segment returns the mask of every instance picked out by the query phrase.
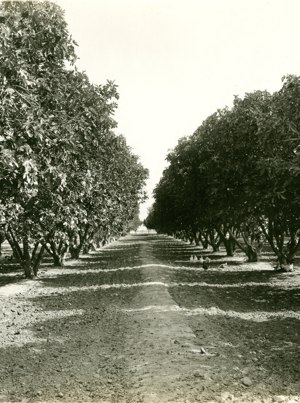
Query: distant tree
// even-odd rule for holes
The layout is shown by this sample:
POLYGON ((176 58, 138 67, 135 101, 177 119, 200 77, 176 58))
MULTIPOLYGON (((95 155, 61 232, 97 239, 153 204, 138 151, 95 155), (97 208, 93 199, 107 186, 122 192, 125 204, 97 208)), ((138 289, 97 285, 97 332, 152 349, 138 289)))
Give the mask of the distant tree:
POLYGON ((130 220, 126 226, 126 231, 128 232, 132 231, 136 231, 138 228, 142 223, 139 216, 140 212, 139 206, 135 211, 134 213, 134 217, 130 220))

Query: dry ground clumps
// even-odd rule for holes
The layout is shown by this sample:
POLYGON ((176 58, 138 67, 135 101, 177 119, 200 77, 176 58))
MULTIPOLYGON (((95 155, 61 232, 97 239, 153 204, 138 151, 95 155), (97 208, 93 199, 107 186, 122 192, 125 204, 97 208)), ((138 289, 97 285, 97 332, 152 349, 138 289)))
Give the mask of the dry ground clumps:
POLYGON ((281 273, 274 270, 275 257, 266 249, 259 263, 247 263, 240 252, 228 259, 222 249, 218 254, 163 236, 153 235, 131 235, 76 261, 69 260, 64 268, 59 269, 48 266, 46 259, 39 277, 33 280, 22 280, 12 261, 0 273, 0 377, 0 402, 220 402, 299 402, 300 382, 299 328, 300 310, 300 273, 296 259, 294 273, 281 273), (210 268, 205 271, 198 262, 190 262, 190 254, 211 258, 210 268))

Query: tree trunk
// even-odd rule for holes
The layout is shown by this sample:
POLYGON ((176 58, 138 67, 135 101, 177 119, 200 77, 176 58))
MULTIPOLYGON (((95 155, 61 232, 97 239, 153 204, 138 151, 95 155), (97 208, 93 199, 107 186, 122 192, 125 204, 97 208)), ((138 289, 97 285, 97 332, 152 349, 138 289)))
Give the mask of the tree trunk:
POLYGON ((193 230, 194 241, 195 241, 196 246, 200 246, 200 232, 195 230, 193 230))
POLYGON ((235 246, 235 242, 231 236, 230 236, 228 240, 226 237, 224 237, 223 242, 223 243, 225 247, 227 256, 230 257, 234 256, 235 246))
POLYGON ((5 240, 5 233, 4 231, 0 231, 0 256, 2 255, 2 251, 1 250, 2 244, 5 240))
POLYGON ((86 225, 83 235, 79 234, 80 240, 79 244, 73 245, 74 244, 70 244, 69 250, 70 249, 71 258, 76 259, 78 259, 82 248, 85 244, 87 240, 88 236, 88 233, 90 226, 91 225, 87 224, 86 225))
POLYGON ((23 254, 21 249, 16 239, 15 238, 13 233, 11 229, 10 228, 6 234, 6 237, 13 251, 13 255, 18 259, 21 264, 22 264, 23 254))
MULTIPOLYGON (((272 217, 268 217, 267 228, 263 219, 259 219, 260 226, 271 248, 278 258, 280 266, 285 266, 289 264, 293 263, 293 259, 296 253, 300 248, 300 237, 295 246, 294 239, 292 242, 294 247, 288 247, 288 251, 285 253, 283 249, 284 241, 284 232, 279 230, 275 220, 272 219, 272 217)), ((293 232, 291 232, 291 237, 293 237, 293 232)))
POLYGON ((34 275, 37 276, 38 271, 42 262, 43 257, 45 249, 45 245, 43 244, 42 244, 39 252, 37 256, 34 261, 33 268, 34 275))
POLYGON ((26 278, 32 278, 32 268, 30 255, 28 238, 25 236, 23 239, 23 257, 22 266, 24 271, 25 277, 26 278))
POLYGON ((290 240, 287 245, 287 251, 286 258, 287 264, 293 264, 295 255, 297 254, 300 249, 300 238, 297 234, 297 232, 294 232, 291 228, 290 231, 290 236, 291 236, 290 240))
POLYGON ((70 254, 72 259, 79 259, 79 256, 81 248, 80 245, 78 246, 77 247, 72 244, 71 243, 69 248, 70 254))
POLYGON ((207 249, 209 245, 208 239, 208 235, 203 233, 202 235, 200 232, 199 238, 202 245, 203 249, 207 249))
POLYGON ((248 261, 251 262, 258 262, 259 260, 259 256, 257 252, 258 251, 256 251, 252 248, 248 247, 247 249, 248 249, 247 253, 248 261))
POLYGON ((90 248, 89 242, 86 242, 83 247, 83 252, 81 253, 85 254, 89 254, 90 248))
POLYGON ((95 242, 90 242, 90 249, 93 251, 97 251, 97 248, 95 244, 93 243, 95 242))
POLYGON ((213 252, 217 252, 219 251, 220 243, 220 242, 215 240, 215 237, 213 233, 210 233, 210 243, 213 249, 213 252))
POLYGON ((247 235, 242 232, 242 236, 244 240, 245 244, 246 245, 241 244, 237 238, 237 236, 236 238, 230 230, 229 232, 231 237, 242 251, 245 253, 248 258, 249 263, 250 262, 258 262, 260 257, 260 253, 262 249, 263 245, 263 242, 258 243, 257 247, 250 242, 249 243, 249 239, 247 239, 247 235))
POLYGON ((202 245, 203 249, 208 249, 209 244, 207 240, 205 238, 202 242, 202 245))
POLYGON ((56 254, 57 255, 53 256, 54 260, 54 266, 59 267, 63 267, 65 265, 64 260, 64 256, 63 256, 56 254))
POLYGON ((32 278, 32 268, 30 259, 28 260, 23 260, 21 264, 23 271, 24 269, 25 278, 32 278))
POLYGON ((218 252, 220 249, 218 244, 214 243, 212 244, 213 252, 218 252))
POLYGON ((58 266, 59 267, 64 266, 64 261, 68 246, 63 240, 61 240, 58 246, 58 248, 54 241, 52 241, 50 242, 51 248, 51 254, 53 258, 54 262, 54 266, 58 266))
POLYGON ((31 260, 34 261, 35 259, 36 254, 39 244, 39 242, 36 242, 33 250, 31 256, 31 260))
POLYGON ((215 252, 219 251, 221 241, 220 240, 220 235, 215 230, 212 225, 211 227, 210 225, 209 232, 209 243, 212 247, 213 248, 213 252, 215 252))
POLYGON ((8 241, 13 251, 14 256, 17 258, 23 270, 24 270, 25 278, 32 278, 33 273, 36 276, 40 265, 42 260, 45 247, 43 244, 41 247, 40 252, 36 256, 38 250, 39 242, 35 243, 32 253, 30 253, 30 247, 27 235, 23 236, 23 252, 11 229, 9 229, 6 234, 6 238, 8 241))
POLYGON ((221 241, 224 245, 226 252, 227 256, 230 257, 234 256, 234 253, 236 248, 236 244, 235 239, 232 235, 232 233, 229 227, 227 227, 224 225, 221 226, 217 228, 216 229, 221 241), (229 238, 227 238, 227 235, 229 235, 229 238), (223 226, 223 230, 222 228, 223 226))

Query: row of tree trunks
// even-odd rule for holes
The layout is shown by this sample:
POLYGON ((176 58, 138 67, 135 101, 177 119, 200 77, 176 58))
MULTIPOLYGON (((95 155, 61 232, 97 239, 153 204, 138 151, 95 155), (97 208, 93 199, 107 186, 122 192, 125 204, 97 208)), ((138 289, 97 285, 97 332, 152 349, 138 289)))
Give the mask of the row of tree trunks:
POLYGON ((262 218, 258 221, 260 222, 260 226, 271 248, 278 258, 279 264, 281 267, 293 264, 294 258, 296 254, 300 249, 300 237, 297 230, 291 227, 289 229, 289 234, 290 238, 289 242, 285 245, 285 232, 282 227, 280 220, 277 221, 271 214, 268 218, 267 224, 262 218))
POLYGON ((24 272, 26 278, 32 278, 33 274, 36 275, 41 264, 44 252, 43 244, 37 254, 39 243, 40 242, 36 242, 34 246, 32 252, 31 250, 28 239, 25 235, 23 238, 22 243, 22 249, 20 246, 12 230, 8 228, 8 230, 5 234, 6 238, 10 245, 13 251, 14 256, 20 264, 24 272))
MULTIPOLYGON (((41 242, 36 242, 32 249, 27 236, 23 236, 21 243, 16 238, 12 229, 9 227, 7 231, 3 232, 3 242, 6 238, 13 252, 13 255, 20 264, 24 272, 25 278, 31 278, 37 275, 46 250, 53 259, 53 265, 59 267, 64 266, 67 253, 69 252, 72 259, 78 259, 81 252, 88 254, 91 249, 95 251, 96 247, 93 241, 94 232, 89 232, 89 227, 87 224, 85 228, 80 234, 73 234, 72 241, 74 242, 70 242, 64 238, 59 239, 56 243, 55 239, 55 235, 53 232, 48 234, 48 239, 41 242)), ((116 238, 104 237, 99 240, 100 247, 109 243, 116 238)))
POLYGON ((222 225, 216 228, 211 227, 207 230, 193 230, 192 233, 183 231, 178 237, 191 243, 190 244, 194 243, 198 246, 202 245, 203 249, 207 249, 210 244, 214 252, 218 251, 222 242, 224 246, 228 257, 233 257, 237 246, 246 254, 249 262, 255 262, 259 261, 261 252, 264 244, 265 238, 278 258, 280 265, 288 265, 292 264, 296 254, 300 249, 300 238, 297 233, 291 227, 289 230, 290 239, 287 244, 284 242, 286 234, 275 221, 269 217, 267 225, 261 220, 262 237, 251 236, 251 233, 235 230, 227 225, 222 225))

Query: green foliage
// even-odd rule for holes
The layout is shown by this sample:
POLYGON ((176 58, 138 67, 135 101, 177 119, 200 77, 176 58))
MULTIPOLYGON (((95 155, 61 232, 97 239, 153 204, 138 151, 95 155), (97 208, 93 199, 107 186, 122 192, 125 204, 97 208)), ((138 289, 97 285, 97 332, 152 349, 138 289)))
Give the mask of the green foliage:
POLYGON ((227 240, 234 240, 243 249, 252 260, 256 260, 264 238, 266 238, 281 262, 290 262, 300 246, 299 237, 300 230, 299 155, 300 140, 299 135, 300 77, 289 76, 283 79, 283 85, 281 90, 271 95, 265 91, 257 91, 245 95, 243 99, 235 96, 233 108, 220 110, 208 117, 191 137, 181 139, 176 147, 168 154, 167 159, 170 163, 154 192, 155 202, 151 213, 146 220, 156 229, 167 232, 184 231, 187 235, 198 231, 204 235, 208 233, 211 226, 219 234, 227 249, 227 240), (284 247, 284 238, 288 234, 292 239, 286 250, 284 247), (240 242, 242 236, 244 243, 240 242))
POLYGON ((117 125, 113 117, 118 97, 117 86, 109 81, 104 85, 92 85, 85 74, 78 71, 74 64, 76 60, 74 49, 75 43, 68 33, 63 11, 59 6, 48 1, 30 2, 3 2, 0 6, 0 32, 0 189, 0 207, 5 220, 5 229, 20 261, 27 267, 25 271, 29 277, 34 255, 29 260, 29 245, 33 242, 38 243, 47 249, 57 263, 60 259, 59 253, 65 253, 67 243, 81 236, 81 242, 76 246, 78 254, 87 239, 100 228, 106 233, 120 233, 133 217, 139 203, 145 200, 144 187, 148 172, 139 162, 122 136, 118 136, 112 131, 117 125), (18 246, 23 243, 23 250, 18 246))
POLYGON ((139 228, 138 227, 142 224, 142 222, 139 217, 140 211, 139 207, 137 207, 134 213, 134 215, 132 219, 130 220, 126 226, 126 232, 135 231, 139 228))

